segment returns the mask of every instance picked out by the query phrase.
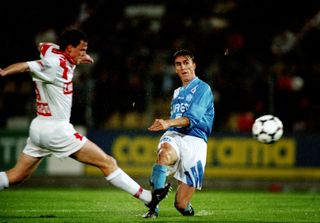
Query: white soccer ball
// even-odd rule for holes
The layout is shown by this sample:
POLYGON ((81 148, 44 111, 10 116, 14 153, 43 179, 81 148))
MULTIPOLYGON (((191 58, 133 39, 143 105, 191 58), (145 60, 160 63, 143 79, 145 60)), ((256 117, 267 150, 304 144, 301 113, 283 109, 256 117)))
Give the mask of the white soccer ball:
POLYGON ((278 117, 271 115, 264 115, 256 119, 252 127, 252 133, 255 139, 262 143, 269 144, 273 143, 277 141, 282 137, 283 133, 283 125, 281 121, 278 117))

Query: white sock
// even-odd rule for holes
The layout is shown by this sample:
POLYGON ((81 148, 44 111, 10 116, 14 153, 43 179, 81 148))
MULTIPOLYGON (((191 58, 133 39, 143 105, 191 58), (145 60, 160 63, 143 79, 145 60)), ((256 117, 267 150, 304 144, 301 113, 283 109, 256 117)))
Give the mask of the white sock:
POLYGON ((7 176, 5 172, 0 172, 0 190, 2 190, 6 187, 9 187, 9 181, 7 176))
POLYGON ((147 204, 151 202, 152 196, 151 191, 143 189, 140 185, 124 172, 122 169, 119 168, 113 172, 106 177, 106 180, 116 187, 121 189, 129 193, 135 197, 141 200, 145 203, 147 204))

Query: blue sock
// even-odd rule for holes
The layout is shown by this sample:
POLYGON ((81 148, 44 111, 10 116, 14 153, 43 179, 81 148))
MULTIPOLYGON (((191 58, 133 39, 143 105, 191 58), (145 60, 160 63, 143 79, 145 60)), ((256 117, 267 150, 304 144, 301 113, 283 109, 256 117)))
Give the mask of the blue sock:
POLYGON ((151 181, 153 184, 153 189, 157 189, 162 188, 165 186, 167 173, 167 166, 156 164, 153 167, 151 179, 151 181))

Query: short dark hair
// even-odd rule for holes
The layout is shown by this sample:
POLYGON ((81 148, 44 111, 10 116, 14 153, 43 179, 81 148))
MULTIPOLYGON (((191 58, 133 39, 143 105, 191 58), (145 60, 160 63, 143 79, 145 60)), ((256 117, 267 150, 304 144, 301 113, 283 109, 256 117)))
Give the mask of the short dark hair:
POLYGON ((172 62, 174 63, 176 58, 179 56, 186 56, 191 58, 193 62, 194 61, 195 63, 195 58, 193 53, 189 50, 185 49, 179 49, 181 50, 177 50, 173 55, 172 62))
POLYGON ((58 42, 58 44, 60 48, 61 51, 65 50, 68 45, 71 45, 75 47, 79 45, 81 41, 87 42, 88 41, 86 36, 81 30, 75 29, 68 29, 64 31, 63 31, 59 37, 58 42))

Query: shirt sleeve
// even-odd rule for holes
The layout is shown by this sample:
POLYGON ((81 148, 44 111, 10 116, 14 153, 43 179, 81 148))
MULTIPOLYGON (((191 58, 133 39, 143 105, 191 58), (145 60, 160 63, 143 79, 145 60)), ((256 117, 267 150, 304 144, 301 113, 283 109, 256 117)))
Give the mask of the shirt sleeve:
POLYGON ((42 58, 41 60, 29 61, 27 62, 30 69, 33 80, 41 81, 46 82, 52 82, 54 81, 56 76, 57 66, 53 65, 55 64, 55 62, 54 58, 50 59, 51 58, 42 58))

